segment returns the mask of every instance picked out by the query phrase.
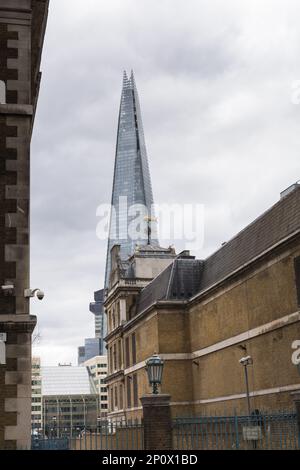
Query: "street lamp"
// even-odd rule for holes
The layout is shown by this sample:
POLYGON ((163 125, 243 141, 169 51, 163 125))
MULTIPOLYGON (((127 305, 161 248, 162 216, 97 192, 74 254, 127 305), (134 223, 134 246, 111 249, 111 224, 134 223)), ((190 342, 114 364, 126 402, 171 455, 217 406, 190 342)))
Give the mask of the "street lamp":
POLYGON ((246 389, 247 398, 248 410, 248 414, 250 417, 251 413, 250 398, 249 388, 248 373, 247 369, 248 365, 252 365, 253 364, 253 360, 251 356, 248 356, 241 358, 239 361, 240 364, 244 366, 245 375, 246 389))
POLYGON ((150 386, 152 386, 152 390, 153 394, 158 394, 158 385, 161 385, 162 381, 162 377, 164 364, 164 361, 155 353, 153 356, 146 361, 146 371, 148 375, 148 378, 150 386))

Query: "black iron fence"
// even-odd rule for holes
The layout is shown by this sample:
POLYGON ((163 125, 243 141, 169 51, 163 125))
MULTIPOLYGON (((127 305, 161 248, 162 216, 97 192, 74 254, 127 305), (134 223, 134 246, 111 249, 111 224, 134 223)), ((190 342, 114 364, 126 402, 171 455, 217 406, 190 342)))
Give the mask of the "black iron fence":
MULTIPOLYGON (((244 415, 220 416, 201 416, 184 418, 180 417, 173 420, 172 428, 173 450, 254 450, 275 449, 273 450, 300 449, 300 436, 295 412, 281 412, 273 413, 263 412, 249 416, 244 415)), ((50 436, 37 436, 32 438, 32 450, 144 450, 144 428, 141 422, 130 423, 122 422, 109 422, 97 429, 69 429, 66 437, 50 436)))
POLYGON ((173 448, 177 450, 235 450, 272 449, 276 450, 295 449, 300 449, 300 437, 297 422, 296 414, 292 412, 279 412, 277 413, 261 413, 249 416, 203 416, 187 418, 176 418, 174 422, 173 431, 173 448))
POLYGON ((50 437, 42 436, 33 437, 32 442, 32 450, 115 450, 143 450, 144 446, 144 442, 143 425, 139 422, 135 422, 131 424, 124 422, 111 422, 94 430, 90 429, 83 429, 78 432, 77 428, 73 429, 69 429, 66 433, 69 437, 59 438, 50 435, 50 437))

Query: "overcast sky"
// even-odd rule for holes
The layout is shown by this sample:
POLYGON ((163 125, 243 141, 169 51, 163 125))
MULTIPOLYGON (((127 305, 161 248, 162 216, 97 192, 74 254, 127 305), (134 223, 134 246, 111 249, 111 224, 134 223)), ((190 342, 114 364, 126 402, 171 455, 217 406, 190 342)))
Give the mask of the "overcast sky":
MULTIPOLYGON (((297 89, 300 83, 300 5, 298 0, 234 0, 86 0, 82 2, 71 0, 50 0, 50 11, 42 64, 43 77, 32 145, 31 216, 31 288, 39 287, 46 292, 44 301, 31 300, 31 312, 37 315, 41 338, 34 348, 34 354, 40 354, 44 365, 54 365, 60 362, 77 363, 77 347, 94 334, 93 317, 88 308, 94 291, 103 287, 106 243, 96 238, 96 210, 99 204, 110 202, 118 115, 123 70, 134 69, 140 97, 155 203, 199 203, 205 205, 205 243, 198 256, 207 256, 278 200, 281 191, 300 178, 300 137, 299 133, 300 111, 297 89)), ((177 252, 185 247, 176 242, 177 252)))

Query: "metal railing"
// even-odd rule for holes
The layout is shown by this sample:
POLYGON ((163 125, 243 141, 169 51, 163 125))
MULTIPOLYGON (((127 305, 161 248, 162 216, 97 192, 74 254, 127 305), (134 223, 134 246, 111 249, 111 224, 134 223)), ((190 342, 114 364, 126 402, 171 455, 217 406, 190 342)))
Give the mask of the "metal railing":
POLYGON ((31 450, 69 450, 70 446, 69 439, 67 438, 52 438, 48 439, 44 438, 32 438, 31 445, 31 450))
POLYGON ((129 425, 119 423, 101 429, 96 432, 91 432, 82 434, 77 438, 70 441, 71 443, 70 448, 73 450, 143 450, 143 428, 141 424, 129 425))
POLYGON ((62 438, 49 437, 51 438, 40 437, 32 439, 32 450, 113 450, 143 450, 144 444, 144 440, 143 425, 137 421, 132 424, 124 422, 112 422, 93 430, 82 430, 78 433, 77 429, 68 430, 68 437, 62 438))
POLYGON ((296 414, 292 412, 279 412, 277 413, 260 413, 255 415, 247 416, 236 415, 230 416, 203 416, 188 418, 175 418, 173 425, 173 448, 177 450, 235 450, 272 449, 277 450, 300 449, 300 438, 296 414))

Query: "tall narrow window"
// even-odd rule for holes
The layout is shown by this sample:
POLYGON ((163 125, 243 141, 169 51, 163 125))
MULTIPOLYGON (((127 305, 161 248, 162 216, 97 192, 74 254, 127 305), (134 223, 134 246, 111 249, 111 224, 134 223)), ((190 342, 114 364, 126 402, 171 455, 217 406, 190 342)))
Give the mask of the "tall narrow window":
POLYGON ((127 407, 130 408, 131 408, 131 378, 129 377, 126 378, 127 392, 127 407))
POLYGON ((109 364, 109 369, 111 374, 113 371, 113 349, 111 345, 110 349, 109 360, 110 358, 109 362, 110 362, 109 364))
POLYGON ((124 405, 123 396, 123 388, 122 383, 119 387, 119 399, 120 409, 123 409, 123 403, 124 405))
POLYGON ((6 85, 4 81, 0 80, 0 104, 6 104, 6 85))
POLYGON ((136 364, 136 336, 134 332, 132 335, 132 363, 133 365, 136 364))
POLYGON ((125 342, 125 346, 126 362, 126 367, 129 367, 130 365, 130 359, 129 342, 129 337, 126 337, 125 342))
POLYGON ((299 256, 294 259, 295 278, 296 285, 297 299, 297 303, 299 307, 300 305, 300 256, 299 256))
POLYGON ((113 405, 114 407, 113 400, 113 387, 111 387, 110 390, 110 400, 109 407, 112 412, 113 410, 113 405))
POLYGON ((114 371, 118 370, 117 369, 117 359, 116 346, 116 342, 113 346, 113 363, 114 371))
POLYGON ((120 339, 118 342, 118 369, 121 369, 122 367, 122 343, 120 339))
POLYGON ((111 331, 113 330, 113 318, 112 309, 110 309, 109 314, 110 332, 111 331))
POLYGON ((134 407, 138 407, 138 387, 137 374, 134 374, 133 379, 133 401, 134 407))
POLYGON ((117 308, 117 326, 121 325, 120 324, 120 305, 118 301, 116 308, 117 308))
POLYGON ((115 329, 116 325, 115 324, 115 307, 113 307, 112 310, 112 329, 115 329))
POLYGON ((115 406, 115 409, 118 409, 118 390, 116 385, 114 392, 115 396, 115 404, 114 402, 115 406))

